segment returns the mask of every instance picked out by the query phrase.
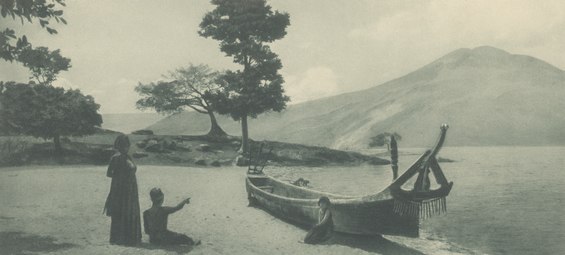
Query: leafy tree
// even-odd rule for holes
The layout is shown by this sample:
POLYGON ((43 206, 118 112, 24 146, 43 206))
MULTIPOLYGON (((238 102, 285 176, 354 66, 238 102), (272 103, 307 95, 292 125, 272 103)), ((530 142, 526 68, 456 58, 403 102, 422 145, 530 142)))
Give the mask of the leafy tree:
POLYGON ((370 138, 369 147, 379 147, 387 145, 387 150, 390 150, 390 140, 391 142, 390 136, 394 136, 397 141, 401 140, 402 138, 398 133, 394 132, 395 133, 384 132, 370 138))
POLYGON ((101 115, 98 113, 99 105, 95 103, 93 97, 84 95, 78 90, 66 90, 48 85, 20 84, 13 82, 4 83, 0 82, 0 127, 6 129, 4 132, 14 133, 32 136, 45 139, 53 139, 56 151, 59 155, 62 150, 60 142, 60 136, 82 136, 94 133, 101 124, 102 120, 101 115))
MULTIPOLYGON (((0 32, 0 59, 11 62, 15 61, 20 62, 30 70, 33 77, 41 84, 19 84, 12 82, 4 83, 0 82, 0 133, 12 133, 29 135, 46 139, 54 139, 56 152, 61 153, 60 137, 69 135, 74 136, 80 136, 94 133, 96 129, 102 122, 101 116, 97 112, 99 107, 91 96, 86 96, 77 90, 66 90, 50 86, 60 71, 64 71, 70 69, 70 60, 61 56, 59 50, 51 51, 45 47, 34 48, 25 35, 17 35, 15 30, 9 27, 0 32)), ((20 20, 22 24, 26 22, 32 23, 36 22, 50 34, 58 33, 51 25, 52 20, 65 24, 67 23, 63 17, 63 11, 58 8, 65 5, 64 0, 0 0, 0 16, 4 19, 20 20)))
POLYGON ((212 0, 211 3, 217 7, 213 10, 207 13, 200 24, 199 34, 204 37, 220 41, 220 50, 233 59, 234 63, 241 65, 243 69, 235 71, 228 71, 221 77, 223 81, 222 90, 207 95, 219 114, 228 114, 235 120, 241 121, 242 131, 242 144, 241 151, 246 155, 249 149, 248 140, 248 126, 247 121, 248 117, 256 118, 260 114, 270 110, 280 112, 286 107, 286 103, 289 99, 284 93, 282 86, 284 81, 278 70, 283 67, 280 60, 267 44, 282 38, 286 35, 286 28, 289 24, 289 17, 288 13, 273 12, 265 0, 212 0))
POLYGON ((53 81, 55 81, 57 76, 60 71, 67 71, 70 67, 70 59, 60 56, 60 50, 57 50, 50 52, 47 47, 43 47, 33 48, 29 46, 23 49, 20 54, 18 60, 31 71, 32 77, 36 79, 38 83, 46 85, 51 85, 53 81))
POLYGON ((141 109, 152 108, 158 112, 167 114, 179 112, 189 108, 199 113, 206 114, 210 117, 211 126, 208 136, 222 137, 227 135, 218 124, 214 113, 214 109, 210 103, 206 98, 206 94, 214 93, 220 88, 217 82, 218 72, 213 71, 206 65, 192 65, 177 69, 171 72, 165 77, 174 81, 168 82, 161 81, 156 83, 140 84, 134 90, 144 97, 137 101, 137 107, 141 109))
MULTIPOLYGON (((18 37, 14 29, 7 28, 3 31, 0 31, 0 58, 10 62, 15 61, 21 62, 24 66, 29 68, 32 74, 32 78, 35 78, 39 83, 49 85, 55 80, 58 72, 70 69, 70 60, 61 56, 59 49, 51 52, 45 47, 40 47, 34 48, 28 41, 27 36, 18 37)), ((41 27, 46 29, 48 33, 53 34, 58 32, 50 26, 51 19, 66 24, 66 20, 62 17, 63 11, 57 9, 58 5, 65 6, 64 0, 55 0, 51 1, 43 0, 2 0, 0 3, 0 13, 3 19, 11 17, 13 19, 20 19, 21 23, 28 22, 38 21, 41 27)))
MULTIPOLYGON (((15 20, 18 19, 22 22, 20 23, 38 21, 41 27, 46 29, 49 34, 56 34, 57 32, 50 24, 51 19, 66 24, 66 20, 62 17, 63 11, 58 9, 59 6, 65 6, 64 0, 0 0, 0 14, 3 19, 10 17, 15 20)), ((19 37, 16 33, 14 29, 8 28, 0 32, 0 58, 10 62, 17 60, 18 56, 25 47, 32 47, 25 35, 19 37)))

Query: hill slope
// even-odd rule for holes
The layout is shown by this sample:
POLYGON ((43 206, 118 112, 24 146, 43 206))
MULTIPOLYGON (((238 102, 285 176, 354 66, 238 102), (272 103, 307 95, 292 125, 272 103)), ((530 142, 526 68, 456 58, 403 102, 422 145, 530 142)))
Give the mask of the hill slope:
POLYGON ((164 118, 163 116, 156 113, 126 113, 122 114, 102 114, 103 119, 102 128, 121 132, 125 133, 129 133, 136 130, 142 129, 146 127, 155 123, 164 118))
MULTIPOLYGON (((255 139, 266 139, 326 146, 343 149, 366 148, 369 138, 383 131, 397 132, 403 136, 399 146, 429 146, 435 141, 441 123, 449 123, 451 127, 446 146, 536 145, 565 145, 565 72, 539 59, 522 55, 516 55, 491 47, 485 46, 476 48, 456 50, 421 68, 404 76, 366 90, 349 93, 290 106, 285 112, 266 114, 250 122, 250 136, 255 139)), ((186 134, 205 133, 210 125, 207 116, 194 113, 181 113, 164 119, 149 127, 159 134, 186 134)), ((239 124, 226 118, 219 118, 220 123, 225 130, 234 135, 240 135, 239 124)))

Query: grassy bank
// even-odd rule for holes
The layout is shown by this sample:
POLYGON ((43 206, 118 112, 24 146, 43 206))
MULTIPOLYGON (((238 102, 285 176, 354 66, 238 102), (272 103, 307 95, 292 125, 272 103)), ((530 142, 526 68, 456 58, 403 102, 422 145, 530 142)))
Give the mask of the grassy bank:
MULTIPOLYGON (((153 135, 133 135, 129 135, 132 145, 130 153, 138 164, 155 165, 214 167, 232 165, 235 159, 239 155, 240 141, 238 137, 229 137, 220 139, 206 136, 175 136, 153 135)), ((109 158, 113 153, 112 147, 114 140, 118 133, 109 131, 105 131, 89 136, 77 138, 62 139, 63 154, 58 156, 54 152, 53 142, 22 136, 8 136, 0 137, 0 166, 39 165, 82 164, 107 164, 109 158)), ((250 141, 251 151, 256 151, 263 144, 265 156, 269 159, 269 164, 284 166, 311 166, 344 165, 351 166, 365 164, 389 164, 388 160, 355 152, 334 150, 329 148, 269 141, 250 141)))

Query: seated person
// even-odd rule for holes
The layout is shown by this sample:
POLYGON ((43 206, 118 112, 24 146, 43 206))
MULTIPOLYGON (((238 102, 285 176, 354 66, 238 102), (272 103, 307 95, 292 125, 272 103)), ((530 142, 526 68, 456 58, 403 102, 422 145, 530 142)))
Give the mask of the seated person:
POLYGON ((319 223, 317 224, 309 231, 304 240, 304 243, 311 244, 315 244, 323 242, 328 240, 331 238, 333 231, 333 223, 331 211, 330 209, 331 205, 329 198, 324 196, 319 199, 318 204, 320 208, 319 211, 319 223))
POLYGON ((166 207, 162 206, 164 199, 164 193, 158 188, 153 188, 150 192, 150 196, 153 203, 152 207, 143 213, 144 225, 145 233, 149 235, 150 243, 161 245, 196 245, 200 244, 200 241, 195 242, 193 239, 183 234, 172 232, 167 229, 168 215, 174 213, 181 209, 190 202, 190 197, 184 200, 174 207, 166 207))

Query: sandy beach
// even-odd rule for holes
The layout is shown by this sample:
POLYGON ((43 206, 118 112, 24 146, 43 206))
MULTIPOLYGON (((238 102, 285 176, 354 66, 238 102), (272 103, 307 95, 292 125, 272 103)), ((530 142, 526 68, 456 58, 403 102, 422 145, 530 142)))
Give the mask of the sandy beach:
POLYGON ((192 197, 191 204, 169 218, 169 229, 202 240, 202 245, 194 247, 156 247, 149 244, 147 236, 143 235, 143 244, 139 247, 125 247, 108 244, 110 219, 102 214, 103 205, 109 189, 110 179, 105 176, 106 167, 102 166, 29 166, 31 167, 0 168, 0 254, 215 254, 457 254, 466 253, 433 241, 392 237, 365 237, 336 235, 330 243, 321 245, 307 245, 298 242, 306 235, 306 230, 280 220, 260 209, 248 207, 244 185, 244 168, 233 167, 217 168, 199 168, 156 166, 140 166, 137 174, 141 209, 150 208, 148 193, 152 187, 160 187, 165 194, 165 205, 174 205, 187 196, 192 197))

